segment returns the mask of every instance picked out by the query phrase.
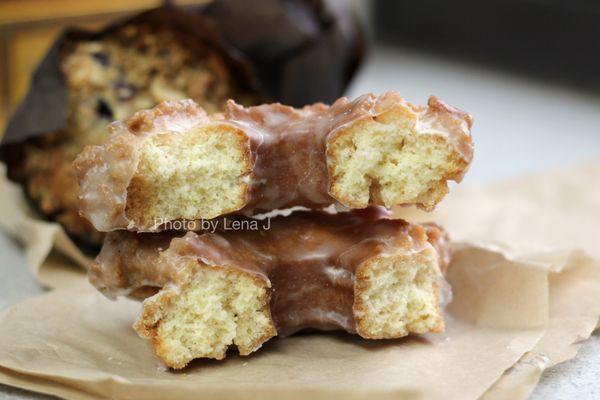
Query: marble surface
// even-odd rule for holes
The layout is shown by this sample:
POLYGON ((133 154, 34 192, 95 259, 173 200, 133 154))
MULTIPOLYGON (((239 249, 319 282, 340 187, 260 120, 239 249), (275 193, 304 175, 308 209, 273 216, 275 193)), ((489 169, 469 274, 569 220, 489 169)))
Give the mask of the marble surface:
MULTIPOLYGON (((451 104, 469 111, 475 116, 474 135, 476 146, 475 160, 465 182, 471 184, 494 181, 530 171, 536 171, 585 160, 600 155, 600 97, 483 68, 477 65, 458 62, 413 52, 381 47, 372 52, 370 60, 360 73, 348 94, 352 97, 365 92, 379 93, 389 90, 396 90, 413 103, 424 103, 429 94, 434 94, 451 104)), ((600 398, 600 336, 596 335, 585 342, 576 358, 546 370, 531 399, 587 399, 600 398)), ((42 292, 30 273, 18 244, 0 233, 0 309, 42 292)), ((47 399, 53 398, 0 385, 0 399, 47 399)))

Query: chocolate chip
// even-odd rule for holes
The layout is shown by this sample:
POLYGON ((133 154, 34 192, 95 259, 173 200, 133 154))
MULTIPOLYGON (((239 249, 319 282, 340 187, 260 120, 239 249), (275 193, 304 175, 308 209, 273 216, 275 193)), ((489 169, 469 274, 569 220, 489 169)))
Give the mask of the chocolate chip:
POLYGON ((113 113, 111 109, 107 103, 103 100, 99 100, 96 107, 96 111, 98 115, 102 118, 107 118, 105 119, 113 120, 113 113))
POLYGON ((99 63, 103 66, 108 66, 110 62, 110 59, 108 55, 104 53, 100 52, 94 52, 96 53, 92 53, 92 57, 99 63))
POLYGON ((114 89, 116 93, 116 96, 118 100, 123 101, 129 100, 134 96, 135 92, 135 88, 127 82, 120 81, 115 84, 114 89))

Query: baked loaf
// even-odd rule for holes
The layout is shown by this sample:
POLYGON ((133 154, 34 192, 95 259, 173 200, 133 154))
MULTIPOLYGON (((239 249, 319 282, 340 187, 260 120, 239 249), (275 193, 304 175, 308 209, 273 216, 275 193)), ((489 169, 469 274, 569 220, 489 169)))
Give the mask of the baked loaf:
POLYGON ((395 93, 387 93, 381 96, 364 95, 351 102, 343 97, 330 106, 317 104, 299 109, 273 104, 245 108, 229 100, 223 114, 208 115, 192 101, 165 102, 152 109, 139 112, 127 120, 111 124, 109 141, 101 145, 87 147, 75 162, 80 188, 80 211, 100 231, 123 229, 142 232, 160 231, 171 221, 209 219, 234 212, 250 215, 257 212, 301 206, 317 209, 334 203, 353 208, 363 208, 373 204, 388 207, 415 204, 427 210, 432 209, 448 191, 447 180, 461 181, 472 159, 471 117, 431 96, 426 107, 412 106, 395 93))
POLYGON ((18 170, 12 171, 13 178, 23 182, 29 196, 44 214, 64 225, 70 234, 86 243, 100 245, 102 237, 87 220, 80 217, 78 212, 77 183, 71 163, 86 145, 102 143, 107 139, 106 125, 116 119, 128 118, 137 110, 152 107, 162 101, 192 98, 208 110, 215 111, 221 109, 227 99, 232 98, 253 103, 250 95, 237 87, 229 68, 220 57, 219 53, 201 40, 188 35, 181 35, 172 29, 152 27, 142 24, 124 26, 98 40, 80 40, 67 42, 61 52, 61 68, 69 94, 69 121, 65 129, 47 134, 26 143, 18 170))
POLYGON ((172 368, 182 368, 195 358, 223 359, 229 347, 235 345, 242 356, 252 353, 271 337, 309 328, 323 330, 342 329, 368 339, 398 338, 413 333, 440 332, 445 328, 440 305, 449 290, 443 276, 449 260, 449 249, 446 234, 436 225, 412 225, 404 221, 387 219, 379 210, 369 209, 334 215, 318 212, 297 212, 289 216, 260 221, 247 219, 225 222, 228 229, 205 234, 168 232, 139 234, 120 230, 108 234, 103 248, 90 270, 90 281, 103 293, 112 298, 119 295, 130 295, 138 298, 152 295, 143 302, 142 312, 134 326, 140 336, 148 339, 159 358, 172 368), (235 223, 242 224, 243 230, 233 230, 235 223))

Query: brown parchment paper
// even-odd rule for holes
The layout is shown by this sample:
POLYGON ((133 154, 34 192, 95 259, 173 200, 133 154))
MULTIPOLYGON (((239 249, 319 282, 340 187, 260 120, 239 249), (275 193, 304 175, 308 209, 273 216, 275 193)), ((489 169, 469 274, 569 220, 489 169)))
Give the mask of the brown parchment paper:
POLYGON ((66 288, 80 285, 86 281, 85 275, 86 267, 90 260, 70 239, 60 224, 43 220, 29 204, 20 186, 7 179, 5 165, 0 162, 0 229, 7 233, 21 243, 29 266, 31 270, 41 284, 53 288, 66 288))
POLYGON ((597 326, 600 309, 598 280, 600 268, 600 262, 593 260, 580 251, 569 254, 567 261, 554 260, 560 267, 551 269, 549 276, 550 300, 549 305, 549 323, 547 331, 534 348, 527 353, 512 367, 505 372, 502 376, 482 398, 486 400, 517 399, 526 399, 533 390, 545 369, 574 357, 583 343, 597 326))
MULTIPOLYGON (((459 246, 448 276, 456 294, 446 313, 447 328, 445 333, 387 341, 366 341, 351 335, 339 333, 298 335, 268 342, 260 351, 249 357, 230 356, 226 361, 198 361, 180 373, 166 372, 143 341, 136 336, 130 327, 141 305, 129 300, 110 302, 92 289, 58 290, 14 306, 0 314, 0 382, 74 399, 112 399, 249 398, 273 399, 386 398, 475 399, 482 395, 509 368, 538 343, 548 323, 548 306, 552 302, 547 278, 554 263, 511 259, 492 249, 464 244, 459 246)), ((600 270, 596 269, 594 284, 600 290, 600 270)), ((568 262, 561 272, 571 267, 568 262)))
MULTIPOLYGON (((502 349, 492 346, 494 352, 488 353, 487 343, 482 338, 488 334, 491 341, 495 335, 489 331, 483 334, 480 342, 465 339, 465 343, 474 344, 474 349, 467 346, 461 351, 467 359, 478 352, 489 362, 494 364, 495 378, 486 375, 486 380, 482 380, 477 371, 488 366, 478 366, 475 371, 467 370, 460 377, 450 374, 448 378, 435 375, 438 379, 454 379, 455 389, 444 387, 443 391, 459 398, 472 398, 483 395, 487 398, 524 398, 532 391, 544 369, 574 356, 582 341, 590 335, 598 322, 598 306, 596 302, 600 287, 598 283, 598 263, 581 252, 556 251, 560 249, 584 248, 587 253, 597 256, 599 252, 598 239, 595 230, 600 217, 600 187, 595 183, 600 173, 600 159, 586 164, 522 177, 497 184, 477 187, 456 187, 432 215, 409 209, 399 209, 399 215, 412 220, 434 220, 444 225, 455 239, 468 240, 472 242, 493 241, 493 245, 488 242, 484 253, 513 259, 526 260, 525 265, 547 271, 543 274, 547 287, 547 304, 538 308, 545 311, 547 318, 544 328, 534 329, 536 339, 518 347, 517 356, 508 345, 502 349), (462 380, 477 382, 480 393, 476 395, 474 390, 456 382, 462 380), (507 350, 513 359, 509 364, 506 359, 496 360, 507 350)), ((60 238, 65 236, 56 225, 34 221, 40 225, 31 224, 31 215, 18 188, 3 190, 12 184, 0 179, 0 205, 7 204, 12 208, 0 207, 0 223, 2 228, 22 238, 31 263, 37 261, 38 278, 57 287, 85 287, 85 279, 65 258, 76 259, 76 248, 60 238), (32 225, 29 231, 22 228, 28 224, 32 225), (56 251, 50 252, 53 244, 56 251)), ((71 398, 99 398, 99 393, 106 393, 107 387, 119 386, 116 382, 121 382, 123 377, 114 370, 106 370, 104 365, 94 364, 93 356, 73 353, 72 357, 82 357, 88 361, 86 374, 94 376, 94 383, 81 383, 76 377, 51 374, 47 378, 46 374, 58 367, 50 363, 41 372, 28 369, 35 363, 3 352, 4 347, 0 345, 0 370, 2 374, 2 382, 71 398), (20 360, 17 364, 11 363, 7 366, 4 361, 7 357, 14 361, 20 360), (97 367, 101 378, 92 371, 97 367), (90 391, 88 384, 96 388, 101 387, 90 391)), ((301 347, 296 348, 311 354, 330 354, 321 366, 299 364, 295 357, 273 356, 282 365, 287 364, 300 366, 287 370, 287 376, 277 375, 279 382, 288 382, 289 388, 258 386, 254 389, 274 396, 284 395, 292 397, 297 395, 297 382, 289 378, 302 373, 303 368, 352 371, 363 368, 358 364, 349 361, 346 367, 346 359, 363 358, 363 353, 346 353, 346 348, 339 353, 327 353, 333 350, 339 338, 334 340, 329 336, 302 336, 292 339, 290 346, 307 341, 316 343, 317 350, 301 347)), ((449 328, 444 337, 450 342, 461 332, 469 335, 485 324, 485 319, 469 318, 477 310, 488 310, 495 304, 497 308, 503 305, 503 297, 487 297, 489 304, 466 301, 461 303, 462 279, 451 278, 457 295, 449 310, 449 328), (455 312, 461 313, 460 318, 454 319, 455 312)), ((324 397, 328 394, 344 394, 351 398, 375 393, 366 387, 377 387, 379 380, 372 377, 352 375, 352 379, 347 381, 336 378, 335 382, 348 389, 327 389, 323 386, 313 385, 313 381, 303 382, 300 398, 317 392, 324 397)), ((410 370, 417 367, 403 365, 402 374, 387 363, 387 352, 380 349, 383 364, 378 368, 366 363, 364 368, 374 368, 384 374, 382 394, 393 396, 404 394, 421 395, 420 389, 414 389, 413 379, 409 379, 408 390, 401 381, 394 381, 397 375, 404 375, 404 369, 410 370), (397 382, 398 386, 391 385, 390 381, 397 382), (393 372, 386 373, 388 368, 393 372)), ((110 333, 111 329, 103 331, 115 341, 125 341, 127 349, 131 349, 128 357, 144 357, 142 353, 154 360, 148 350, 129 328, 137 306, 133 303, 125 302, 126 306, 119 307, 120 313, 131 312, 118 332, 110 333)), ((40 307, 40 302, 59 311, 65 301, 90 302, 94 295, 87 288, 76 296, 68 291, 42 300, 36 299, 7 311, 2 320, 0 330, 0 342, 4 342, 5 333, 4 326, 11 325, 9 318, 17 307, 40 307)), ((209 382, 202 380, 197 382, 205 393, 238 395, 250 397, 248 387, 230 388, 231 392, 223 392, 215 386, 220 378, 211 375, 215 380, 211 382, 211 392, 206 392, 209 382)), ((512 273, 507 273, 503 279, 491 279, 489 290, 494 287, 501 293, 505 290, 499 287, 501 281, 506 286, 517 282, 521 279, 512 273)), ((366 343, 347 337, 345 344, 356 342, 360 349, 381 348, 394 348, 386 345, 366 343)), ((106 311, 97 318, 106 322, 112 314, 109 309, 99 306, 106 301, 98 297, 92 308, 106 311)), ((521 306, 526 305, 529 299, 541 299, 537 296, 531 296, 518 302, 505 310, 520 312, 521 306)), ((118 393, 129 393, 130 384, 137 388, 133 392, 144 394, 146 389, 137 387, 138 381, 126 385, 128 389, 118 393)), ((504 315, 510 321, 511 313, 495 311, 488 314, 495 321, 496 315, 504 315)), ((79 345, 78 349, 94 349, 92 345, 71 340, 79 345)), ((266 347, 280 349, 280 342, 287 344, 287 340, 270 344, 266 347)), ((65 326, 65 321, 60 321, 60 311, 52 322, 65 326)), ((42 343, 53 343, 54 338, 42 336, 42 343)), ((77 315, 69 315, 69 323, 77 324, 77 315)), ((18 338, 22 333, 9 331, 8 337, 18 338)), ((478 274, 463 279, 479 282, 478 274)), ((30 310, 29 319, 39 318, 39 314, 30 310)), ((513 327, 514 338, 521 338, 518 328, 513 327)), ((179 387, 174 393, 197 390, 179 387)), ((400 343, 422 343, 414 338, 400 343)), ((221 369, 235 361, 229 361, 216 367, 221 369)), ((257 355, 259 359, 271 360, 270 356, 257 355)), ((430 367, 429 361, 422 361, 421 367, 430 367)), ((32 334, 45 328, 41 326, 31 330, 32 334)), ((79 258, 79 265, 85 265, 85 258, 79 258)), ((379 361, 365 357, 376 366, 379 361)), ((45 314, 54 315, 52 310, 41 311, 45 314)), ((441 353, 436 357, 449 357, 448 353, 441 353)), ((436 396, 432 388, 426 395, 436 396)), ((521 288, 530 291, 530 283, 521 288)), ((242 364, 251 359, 239 359, 242 364)), ((148 370, 140 370, 140 377, 148 370)), ((126 373, 126 383, 131 379, 126 373)), ((78 331, 80 336, 88 334, 78 331)), ((455 370, 454 365, 447 370, 455 370)), ((318 376, 308 374, 318 380, 318 376)), ((428 355, 422 360, 429 360, 428 355)), ((451 358, 453 363, 459 362, 451 358)), ((458 357, 458 351, 453 355, 458 357)), ((258 379, 255 374, 252 379, 258 379)))

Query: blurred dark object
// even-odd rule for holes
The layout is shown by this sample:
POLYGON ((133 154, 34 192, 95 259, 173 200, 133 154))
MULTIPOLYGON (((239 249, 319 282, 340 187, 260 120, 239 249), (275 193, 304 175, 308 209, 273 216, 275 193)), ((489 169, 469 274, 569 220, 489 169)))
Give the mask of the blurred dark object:
POLYGON ((427 0, 420 1, 388 0, 374 0, 374 23, 377 38, 383 41, 403 44, 496 65, 512 70, 576 85, 588 89, 600 90, 600 2, 584 0, 496 0, 488 1, 466 0, 445 1, 427 0))
POLYGON ((259 80, 271 99, 295 106, 301 106, 317 102, 330 103, 342 95, 363 58, 364 48, 363 33, 349 1, 343 0, 217 0, 208 7, 208 13, 213 16, 225 39, 250 59, 257 72, 259 80))
MULTIPOLYGON (((87 29, 97 30, 118 18, 138 13, 156 7, 160 2, 156 0, 117 0, 113 1, 97 0, 74 1, 70 0, 0 0, 0 129, 3 130, 8 117, 15 109, 26 93, 32 73, 50 46, 63 29, 76 26, 87 29)), ((204 4, 210 0, 171 0, 172 4, 185 6, 204 4)))
MULTIPOLYGON (((172 29, 181 34, 197 38, 214 51, 219 53, 230 69, 236 72, 232 77, 243 90, 259 94, 258 83, 254 76, 251 64, 229 45, 223 41, 212 20, 199 12, 189 12, 175 7, 167 6, 138 14, 132 17, 119 20, 98 31, 93 31, 76 28, 66 29, 56 40, 35 71, 28 91, 24 99, 9 120, 2 141, 2 146, 8 144, 62 129, 66 127, 69 115, 68 88, 60 66, 63 53, 71 44, 81 41, 100 40, 104 37, 109 36, 126 25, 146 26, 156 28, 172 29)), ((191 11, 202 10, 201 6, 192 8, 191 11)), ((260 99, 267 98, 261 94, 260 99)))

